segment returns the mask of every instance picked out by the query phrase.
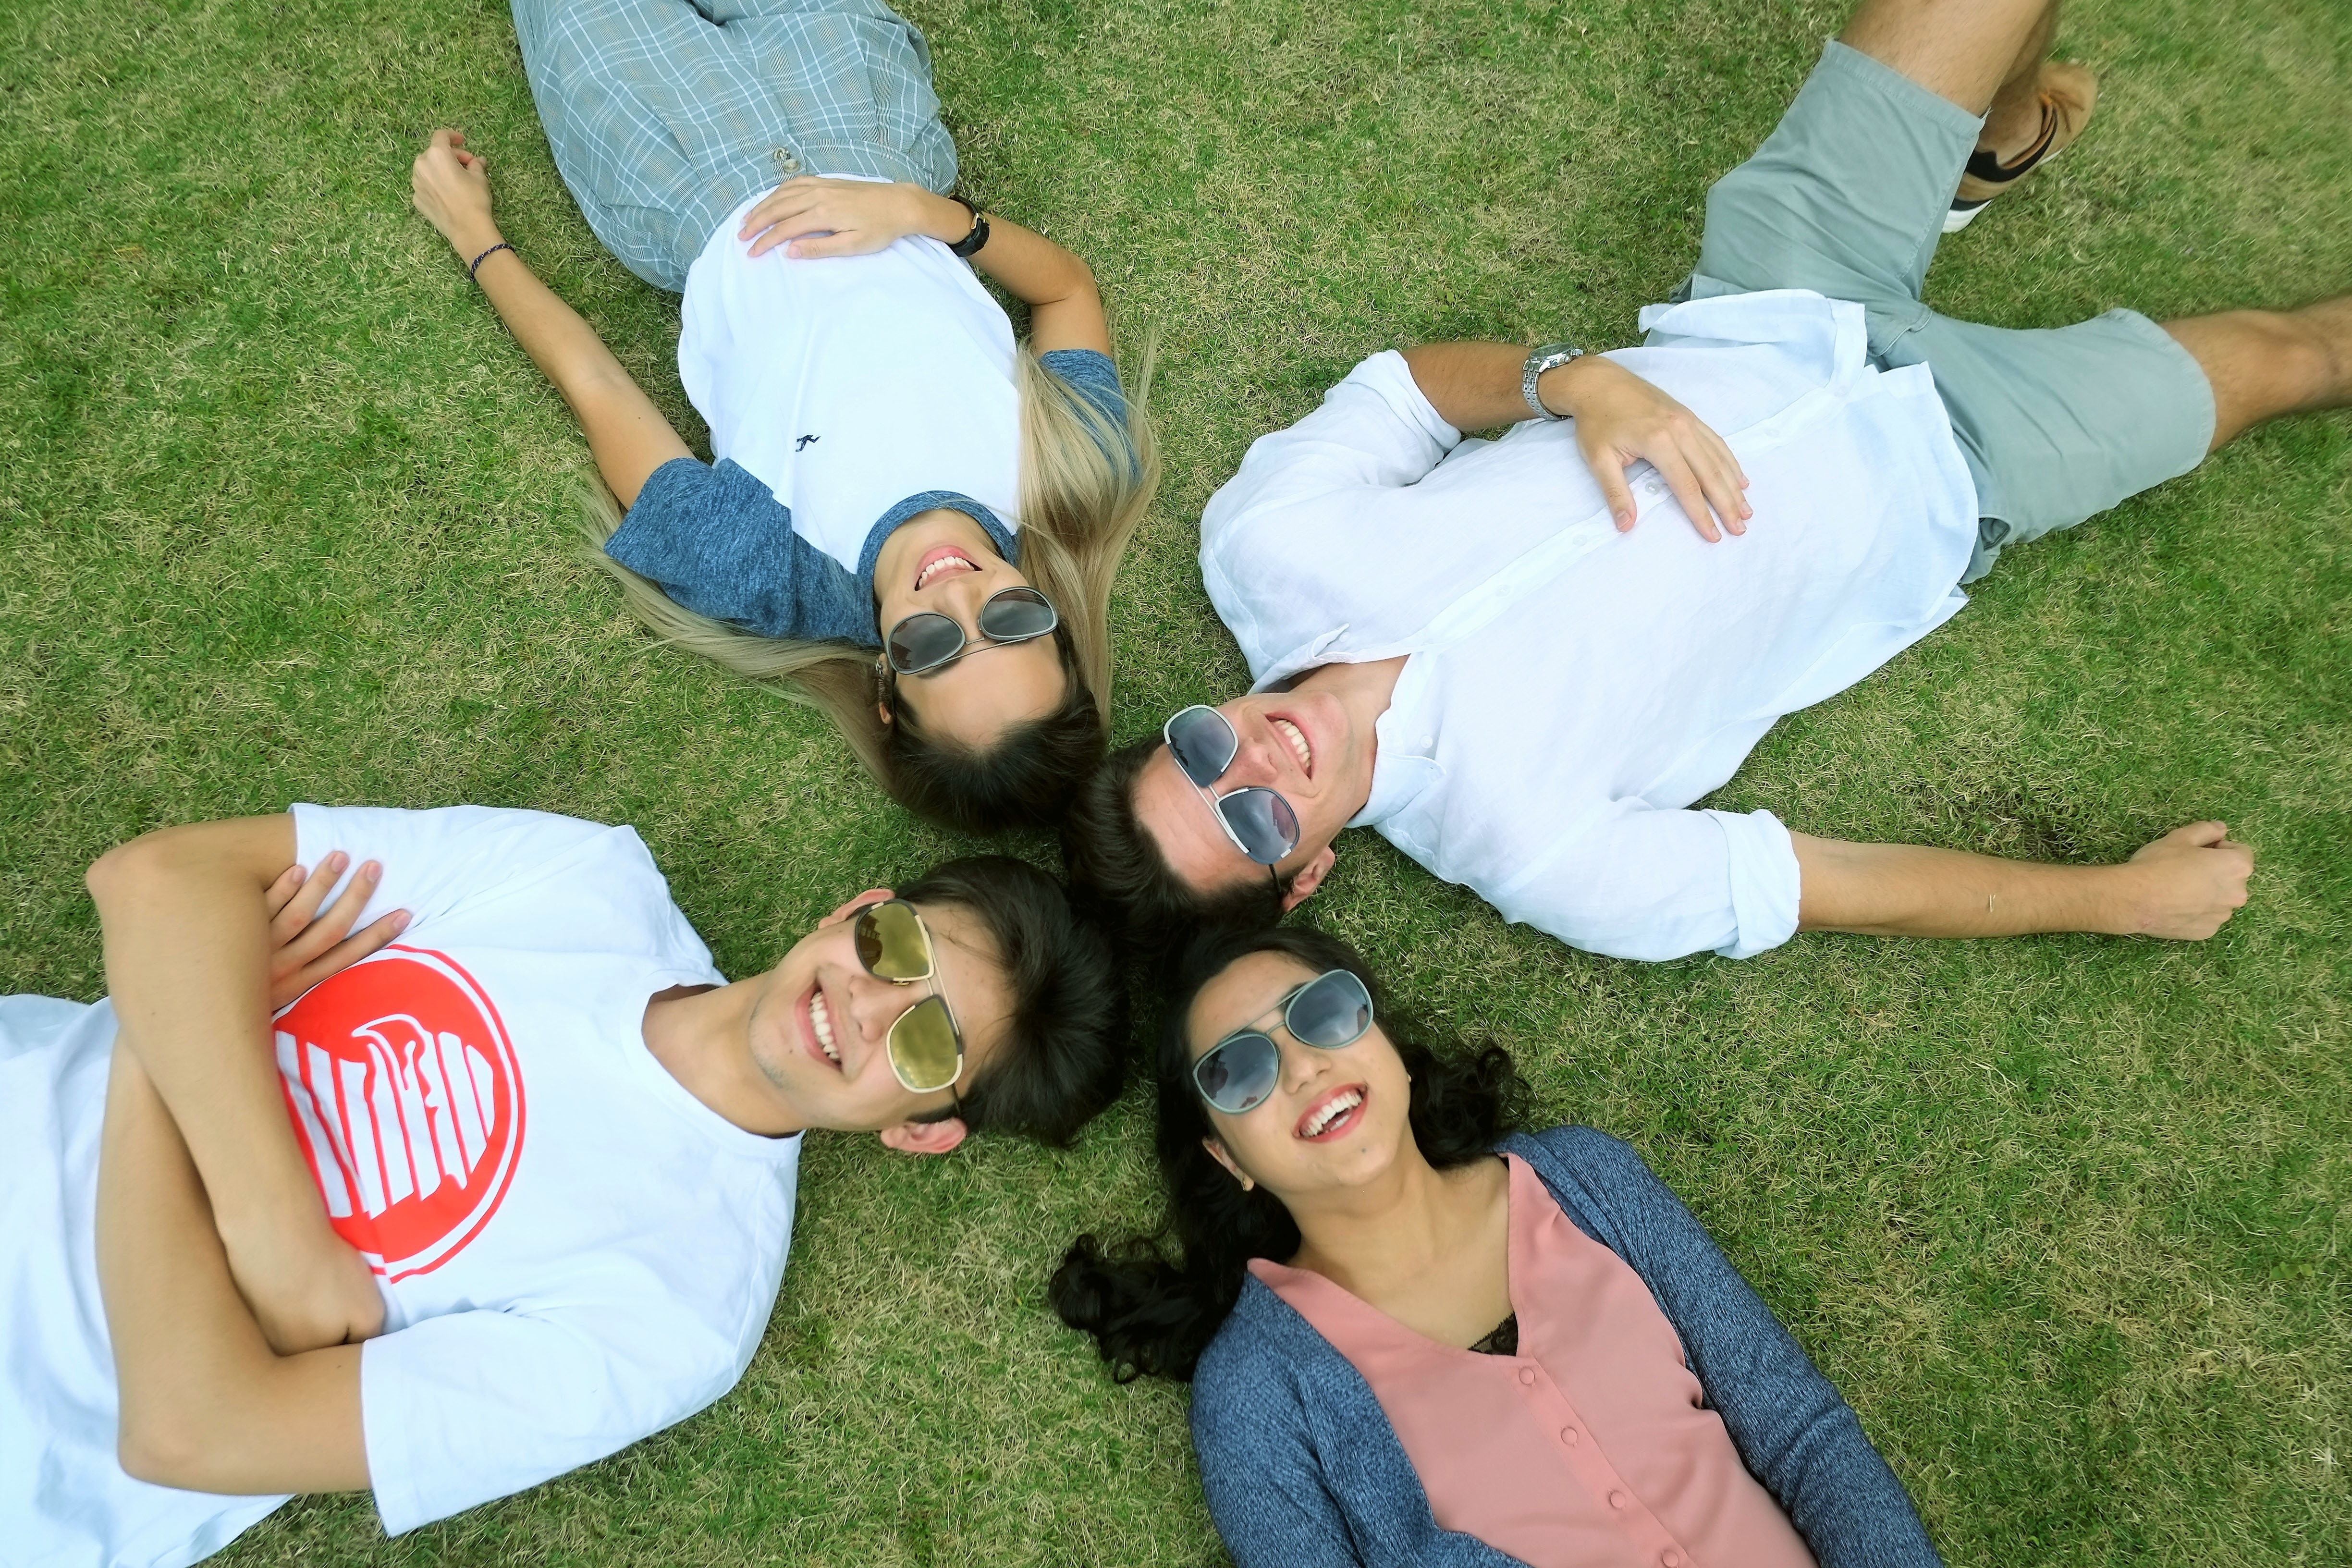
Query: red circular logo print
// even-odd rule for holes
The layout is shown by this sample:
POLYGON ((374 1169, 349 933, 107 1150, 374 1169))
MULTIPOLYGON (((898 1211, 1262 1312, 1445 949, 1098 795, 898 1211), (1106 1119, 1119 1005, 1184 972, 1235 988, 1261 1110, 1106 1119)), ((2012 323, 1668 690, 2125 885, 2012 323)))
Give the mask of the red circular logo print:
POLYGON ((335 1230, 390 1281, 431 1270, 459 1252, 489 1220, 509 1184, 525 1130, 522 1084, 512 1047, 494 1005, 467 972, 442 952, 396 945, 317 984, 276 1021, 274 1047, 289 1109, 335 1230))

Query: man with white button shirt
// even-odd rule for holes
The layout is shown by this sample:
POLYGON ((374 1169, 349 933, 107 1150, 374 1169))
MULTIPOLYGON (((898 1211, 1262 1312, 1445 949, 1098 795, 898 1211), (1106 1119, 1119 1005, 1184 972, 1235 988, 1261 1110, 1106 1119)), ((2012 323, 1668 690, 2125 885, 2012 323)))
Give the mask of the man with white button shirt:
POLYGON ((1322 884, 1341 827, 1370 825, 1430 869, 1577 947, 1628 958, 1757 954, 1807 929, 1948 937, 2078 930, 2204 939, 2244 902, 2252 854, 2213 822, 2179 827, 2118 866, 2063 867, 1794 833, 1771 813, 1687 809, 1727 780, 1777 719, 1852 685, 1951 616, 2001 547, 2079 521, 2180 472, 2258 420, 2352 402, 2352 298, 2287 312, 2242 311, 2158 324, 2120 310, 2058 331, 2012 331, 1938 317, 1917 298, 1962 173, 1993 193, 2088 118, 2088 74, 2045 61, 2056 16, 2045 0, 1867 0, 1759 153, 1713 188, 1699 264, 1677 303, 1643 311, 1644 345, 1591 357, 1570 347, 1449 342, 1373 355, 1295 426, 1261 438, 1202 514, 1205 585, 1252 669, 1252 695, 1175 715, 1160 739, 1115 755, 1082 794, 1064 835, 1073 870, 1149 942, 1191 924, 1275 920, 1322 884), (1519 421, 1492 443, 1462 433, 1519 421))

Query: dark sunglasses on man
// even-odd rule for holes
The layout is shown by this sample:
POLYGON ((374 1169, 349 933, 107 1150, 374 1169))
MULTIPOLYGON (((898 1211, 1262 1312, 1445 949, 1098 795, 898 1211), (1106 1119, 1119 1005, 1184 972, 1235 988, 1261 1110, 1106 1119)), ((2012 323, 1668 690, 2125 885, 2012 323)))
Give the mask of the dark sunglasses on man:
MULTIPOLYGON (((1280 1078, 1280 1048, 1271 1035, 1253 1026, 1226 1035, 1192 1064, 1192 1075, 1195 1088, 1209 1107, 1231 1116, 1253 1110, 1270 1097, 1280 1078)), ((1357 1042, 1371 1028, 1374 1004, 1363 981, 1350 971, 1339 969, 1327 972, 1288 993, 1278 1005, 1283 1026, 1301 1044, 1323 1049, 1339 1049, 1357 1042)))
POLYGON ((1178 768, 1212 808, 1229 840, 1251 860, 1271 868, 1296 848, 1299 840, 1298 820, 1292 805, 1281 794, 1266 786, 1251 785, 1220 795, 1211 788, 1231 765, 1239 750, 1238 737, 1227 719, 1214 708, 1196 704, 1180 710, 1163 726, 1163 738, 1178 768))
POLYGON ((936 952, 927 929, 913 903, 895 899, 868 905, 858 912, 852 931, 859 963, 877 979, 901 985, 930 981, 934 990, 895 1019, 885 1038, 887 1058, 896 1078, 909 1092, 925 1093, 950 1089, 961 1079, 965 1051, 957 1021, 938 984, 936 952))
POLYGON ((922 675, 940 669, 971 651, 1029 641, 1053 633, 1059 624, 1054 605, 1034 587, 1017 586, 999 590, 984 602, 976 621, 982 641, 971 645, 962 626, 950 616, 929 610, 904 616, 890 628, 885 641, 889 667, 899 675, 922 675))

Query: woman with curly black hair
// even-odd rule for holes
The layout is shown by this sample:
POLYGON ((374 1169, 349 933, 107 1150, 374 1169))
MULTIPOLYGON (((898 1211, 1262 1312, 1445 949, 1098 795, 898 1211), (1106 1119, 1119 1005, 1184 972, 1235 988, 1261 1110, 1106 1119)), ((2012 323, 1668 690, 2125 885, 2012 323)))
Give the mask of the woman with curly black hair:
POLYGON ((1081 1237, 1055 1277, 1052 1300, 1065 1321, 1092 1335, 1120 1382, 1144 1373, 1192 1381, 1192 1429, 1208 1504, 1240 1568, 1311 1564, 1806 1565, 1931 1564, 1939 1561, 1906 1493, 1843 1402, 1691 1215, 1626 1144, 1586 1127, 1518 1133, 1527 1092, 1502 1049, 1438 1049, 1381 1018, 1370 971, 1347 945, 1313 931, 1286 928, 1213 936, 1194 946, 1159 1048, 1159 1148, 1177 1258, 1149 1238, 1109 1248, 1081 1237))

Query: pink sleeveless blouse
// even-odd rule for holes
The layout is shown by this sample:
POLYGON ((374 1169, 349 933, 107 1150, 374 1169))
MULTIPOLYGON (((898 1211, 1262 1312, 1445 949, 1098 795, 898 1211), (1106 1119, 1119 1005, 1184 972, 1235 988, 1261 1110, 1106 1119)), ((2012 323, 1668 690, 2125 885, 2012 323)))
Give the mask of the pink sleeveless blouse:
POLYGON ((1528 1164, 1509 1155, 1509 1297, 1519 1325, 1519 1354, 1493 1356, 1440 1344, 1408 1329, 1323 1277, 1259 1258, 1249 1268, 1324 1336, 1366 1379, 1419 1476, 1439 1526, 1471 1535, 1537 1568, 1815 1568, 1813 1556, 1776 1500, 1748 1472, 1685 1360, 1680 1340, 1635 1270, 1574 1225, 1528 1164))

